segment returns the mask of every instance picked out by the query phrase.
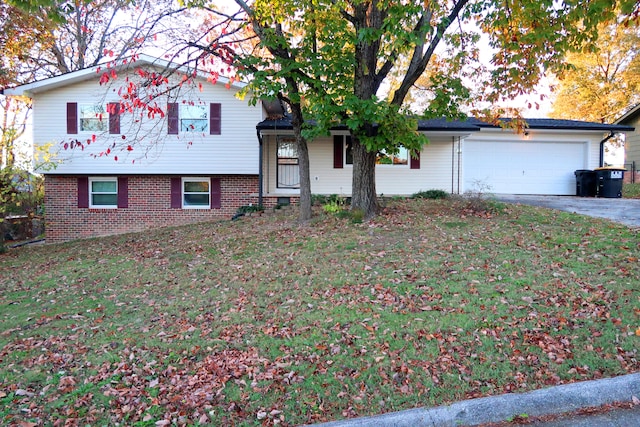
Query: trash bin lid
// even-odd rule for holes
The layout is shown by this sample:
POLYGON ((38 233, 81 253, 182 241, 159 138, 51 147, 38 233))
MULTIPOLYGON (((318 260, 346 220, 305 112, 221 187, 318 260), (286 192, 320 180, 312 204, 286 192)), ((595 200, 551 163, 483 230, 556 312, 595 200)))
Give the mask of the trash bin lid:
POLYGON ((597 170, 602 170, 621 171, 625 171, 627 170, 623 167, 607 166, 608 167, 602 167, 596 168, 593 170, 599 171, 597 170))

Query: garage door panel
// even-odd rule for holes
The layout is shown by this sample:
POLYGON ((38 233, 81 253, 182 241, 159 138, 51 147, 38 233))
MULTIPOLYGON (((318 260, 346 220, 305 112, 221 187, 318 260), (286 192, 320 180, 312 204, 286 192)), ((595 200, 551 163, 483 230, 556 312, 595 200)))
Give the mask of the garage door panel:
POLYGON ((535 142, 513 141, 506 142, 474 141, 465 141, 463 153, 464 190, 469 191, 482 190, 498 194, 540 194, 571 195, 575 194, 575 169, 584 169, 587 144, 570 142, 535 142))

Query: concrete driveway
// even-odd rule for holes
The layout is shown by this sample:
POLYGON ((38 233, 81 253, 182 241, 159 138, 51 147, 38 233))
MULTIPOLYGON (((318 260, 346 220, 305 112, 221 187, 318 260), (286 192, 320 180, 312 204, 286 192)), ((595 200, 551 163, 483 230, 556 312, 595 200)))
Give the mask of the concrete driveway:
POLYGON ((594 217, 604 218, 633 227, 640 227, 640 199, 604 198, 579 197, 571 196, 548 196, 526 195, 503 195, 495 195, 495 198, 500 201, 510 203, 517 203, 542 207, 581 214, 594 217))

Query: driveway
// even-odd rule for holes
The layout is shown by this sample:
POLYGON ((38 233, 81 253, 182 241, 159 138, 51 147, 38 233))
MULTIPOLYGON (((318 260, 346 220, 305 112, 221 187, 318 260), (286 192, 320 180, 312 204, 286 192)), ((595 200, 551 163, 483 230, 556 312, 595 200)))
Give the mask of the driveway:
POLYGON ((633 227, 640 227, 640 199, 604 198, 599 198, 568 196, 549 196, 527 195, 508 195, 502 194, 494 196, 497 200, 509 203, 517 203, 542 207, 581 214, 594 217, 604 218, 633 227))

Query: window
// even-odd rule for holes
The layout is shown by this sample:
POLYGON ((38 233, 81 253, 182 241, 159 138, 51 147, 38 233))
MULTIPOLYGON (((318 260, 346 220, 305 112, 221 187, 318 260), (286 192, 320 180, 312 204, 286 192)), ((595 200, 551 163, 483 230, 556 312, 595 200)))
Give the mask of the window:
POLYGON ((181 104, 175 102, 167 104, 167 130, 169 135, 177 135, 180 133, 190 132, 207 133, 211 135, 221 135, 222 131, 222 109, 220 103, 200 104, 194 105, 185 103, 181 104))
POLYGON ((299 175, 299 160, 297 148, 297 144, 294 137, 279 137, 277 145, 277 188, 299 188, 300 184, 299 175))
POLYGON ((345 139, 345 164, 350 165, 354 164, 353 163, 353 150, 351 136, 346 136, 345 139))
POLYGON ((401 166, 405 166, 409 164, 409 157, 408 150, 402 146, 396 154, 392 154, 388 153, 384 150, 380 151, 377 156, 376 161, 376 165, 384 165, 401 166))
POLYGON ((180 115, 180 132, 198 132, 205 133, 208 129, 208 108, 204 105, 193 105, 181 104, 179 113, 180 115))
POLYGON ((108 115, 104 106, 102 105, 81 105, 80 108, 79 113, 80 131, 85 132, 99 132, 106 131, 109 122, 108 119, 108 115))
MULTIPOLYGON (((334 135, 334 168, 342 168, 346 165, 353 165, 353 148, 351 135, 334 135)), ((383 150, 377 154, 376 161, 376 165, 405 166, 410 165, 410 169, 419 169, 419 155, 416 155, 415 158, 410 158, 408 150, 401 146, 396 154, 390 154, 383 150)))
POLYGON ((118 182, 117 178, 89 178, 89 208, 118 208, 118 182))
POLYGON ((182 178, 182 208, 210 208, 210 178, 182 178))

